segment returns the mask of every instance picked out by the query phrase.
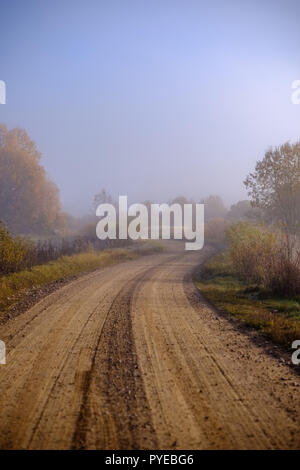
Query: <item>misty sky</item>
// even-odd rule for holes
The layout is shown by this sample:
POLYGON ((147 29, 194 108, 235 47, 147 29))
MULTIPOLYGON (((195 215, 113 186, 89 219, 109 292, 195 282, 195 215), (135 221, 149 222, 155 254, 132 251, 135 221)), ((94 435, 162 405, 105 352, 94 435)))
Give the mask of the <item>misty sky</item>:
POLYGON ((7 83, 7 105, 0 105, 0 121, 11 127, 24 127, 43 154, 42 161, 49 175, 59 187, 64 208, 77 215, 91 210, 93 195, 104 187, 114 195, 125 194, 132 202, 147 199, 162 201, 180 194, 199 199, 210 194, 220 194, 228 205, 247 196, 241 182, 269 146, 300 139, 300 106, 291 105, 291 83, 300 77, 300 1, 260 1, 126 0, 0 0, 0 79, 7 83))

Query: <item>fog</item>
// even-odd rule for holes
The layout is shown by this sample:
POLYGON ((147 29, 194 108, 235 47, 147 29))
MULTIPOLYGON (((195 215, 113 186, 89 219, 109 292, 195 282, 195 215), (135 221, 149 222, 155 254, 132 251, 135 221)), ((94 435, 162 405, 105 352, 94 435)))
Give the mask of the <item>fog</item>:
POLYGON ((291 83, 300 78, 299 29, 300 2, 294 1, 168 1, 84 1, 64 0, 48 2, 11 0, 0 5, 0 32, 1 46, 0 77, 6 84, 6 104, 0 107, 0 120, 10 128, 20 126, 26 130, 42 154, 42 162, 49 176, 59 187, 63 208, 76 216, 93 211, 93 195, 105 187, 114 197, 126 194, 131 202, 149 199, 158 202, 181 195, 198 200, 211 194, 220 194, 227 205, 247 197, 242 181, 269 147, 299 139, 300 107, 291 103, 291 83))

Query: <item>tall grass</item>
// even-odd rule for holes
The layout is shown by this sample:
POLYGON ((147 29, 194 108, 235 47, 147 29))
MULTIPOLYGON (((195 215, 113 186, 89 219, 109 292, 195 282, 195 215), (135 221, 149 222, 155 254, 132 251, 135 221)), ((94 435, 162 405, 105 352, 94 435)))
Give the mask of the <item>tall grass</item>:
POLYGON ((11 272, 15 272, 22 269, 25 260, 31 248, 31 243, 19 237, 12 237, 4 226, 0 224, 0 275, 4 275, 11 272))
POLYGON ((94 250, 70 256, 64 256, 56 260, 43 265, 34 266, 30 269, 26 269, 22 271, 4 276, 0 277, 0 314, 7 310, 11 306, 21 299, 23 295, 30 291, 33 288, 41 287, 55 281, 63 279, 79 274, 92 271, 105 266, 136 258, 136 254, 128 250, 118 249, 113 250, 97 251, 94 250))
POLYGON ((249 283, 254 283, 261 287, 271 290, 275 294, 287 296, 294 296, 300 294, 300 253, 299 240, 295 236, 293 243, 287 242, 286 236, 279 230, 271 227, 259 226, 245 222, 241 222, 228 228, 226 233, 229 244, 229 253, 233 266, 241 279, 249 283))
POLYGON ((213 259, 208 261, 197 277, 196 284, 204 295, 220 309, 232 315, 247 325, 254 327, 277 343, 288 349, 294 340, 300 338, 300 300, 296 298, 292 299, 276 296, 253 285, 249 285, 249 279, 246 281, 238 277, 232 263, 231 257, 228 251, 216 255, 213 259))
POLYGON ((131 240, 100 240, 95 237, 89 236, 71 237, 67 239, 58 238, 50 240, 36 241, 18 236, 14 236, 10 234, 3 224, 0 224, 0 276, 20 271, 37 265, 41 265, 57 259, 63 256, 68 256, 91 250, 102 250, 115 247, 120 248, 129 244, 131 240))
POLYGON ((212 219, 205 222, 205 243, 213 246, 217 248, 223 247, 224 246, 226 242, 225 235, 226 228, 228 224, 223 218, 214 218, 216 219, 212 219))
POLYGON ((135 259, 139 256, 164 252, 164 245, 158 242, 145 242, 135 245, 133 249, 124 249, 116 248, 108 250, 96 250, 90 246, 88 251, 83 252, 71 255, 64 256, 52 261, 15 272, 0 276, 0 315, 7 311, 21 300, 27 295, 32 293, 32 289, 40 288, 56 281, 64 280, 76 275, 91 271, 114 264, 135 259))

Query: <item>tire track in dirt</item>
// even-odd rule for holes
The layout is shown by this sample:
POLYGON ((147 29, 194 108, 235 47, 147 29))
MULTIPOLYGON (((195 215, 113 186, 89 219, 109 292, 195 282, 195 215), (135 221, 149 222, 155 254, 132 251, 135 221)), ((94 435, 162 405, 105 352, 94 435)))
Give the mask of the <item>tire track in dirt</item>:
POLYGON ((165 264, 136 294, 133 304, 134 332, 147 395, 160 448, 240 449, 299 448, 299 431, 300 405, 296 386, 300 385, 299 377, 277 361, 265 355, 261 348, 254 346, 247 336, 234 330, 230 321, 218 316, 217 312, 202 299, 190 303, 196 290, 192 283, 190 274, 195 266, 195 255, 187 254, 177 262, 165 264))
MULTIPOLYGON (((132 300, 134 295, 148 278, 161 268, 160 264, 146 270, 143 274, 139 274, 122 288, 114 300, 109 310, 96 348, 91 367, 84 380, 84 392, 81 409, 73 439, 73 448, 140 449, 152 449, 157 447, 156 433, 153 427, 151 413, 144 390, 144 384, 136 351, 132 328, 132 300), (106 426, 98 427, 98 414, 93 412, 95 397, 102 397, 102 406, 106 411, 106 426)), ((178 259, 178 254, 168 259, 173 260, 178 259)))
MULTIPOLYGON (((127 292, 126 284, 131 285, 131 281, 142 276, 148 270, 168 259, 169 255, 162 257, 155 255, 129 263, 125 266, 114 266, 83 277, 64 287, 43 300, 27 312, 13 320, 8 322, 0 328, 0 334, 7 342, 7 367, 0 369, 0 444, 1 448, 63 448, 78 447, 74 442, 74 431, 79 420, 82 401, 94 355, 97 351, 97 345, 103 336, 101 333, 106 320, 111 314, 115 315, 112 305, 117 305, 120 292, 127 292)), ((97 397, 97 404, 101 403, 96 411, 97 424, 102 423, 107 413, 101 404, 107 399, 104 395, 97 397)), ((109 446, 116 446, 116 436, 110 433, 111 426, 104 426, 99 435, 108 437, 109 446)), ((128 330, 128 323, 123 322, 124 327, 128 330)), ((138 395, 143 396, 140 385, 138 395)))
POLYGON ((197 292, 190 277, 194 268, 206 258, 207 251, 196 253, 181 253, 175 248, 182 245, 171 244, 172 251, 146 257, 117 266, 109 267, 71 282, 42 300, 28 311, 0 326, 0 338, 7 342, 7 365, 0 367, 0 448, 41 449, 97 448, 116 449, 150 449, 299 448, 300 405, 298 395, 300 380, 287 366, 266 355, 262 348, 253 344, 247 335, 238 331, 229 320, 221 316, 197 292))
POLYGON ((12 322, 9 322, 0 329, 1 337, 8 339, 7 358, 7 365, 0 369, 1 378, 0 389, 1 393, 0 400, 0 443, 2 448, 28 448, 30 444, 35 448, 68 448, 68 434, 72 431, 73 414, 76 415, 76 408, 81 401, 81 391, 77 384, 82 368, 88 367, 90 357, 94 352, 94 344, 103 325, 103 319, 114 298, 124 283, 134 275, 144 270, 145 266, 136 262, 129 264, 124 272, 116 267, 110 269, 107 276, 104 270, 86 278, 72 283, 64 288, 64 297, 60 291, 51 295, 52 302, 46 299, 12 322), (73 398, 68 400, 68 395, 73 398))
MULTIPOLYGON (((152 425, 150 412, 145 395, 142 378, 139 369, 132 331, 131 312, 131 302, 133 293, 141 279, 141 275, 139 275, 123 287, 114 300, 108 312, 93 356, 90 370, 86 372, 83 378, 83 398, 72 443, 72 449, 105 447, 106 448, 132 449, 146 448, 145 443, 150 437, 145 435, 150 434, 151 447, 155 446, 155 433, 152 425), (110 438, 110 433, 106 433, 107 439, 101 440, 102 433, 93 431, 97 428, 97 422, 93 425, 93 406, 90 402, 90 396, 96 393, 104 398, 102 404, 110 418, 106 421, 115 428, 112 433, 115 437, 113 443, 110 438), (142 429, 146 432, 142 435, 134 431, 142 429)), ((151 267, 145 275, 154 270, 151 267)))

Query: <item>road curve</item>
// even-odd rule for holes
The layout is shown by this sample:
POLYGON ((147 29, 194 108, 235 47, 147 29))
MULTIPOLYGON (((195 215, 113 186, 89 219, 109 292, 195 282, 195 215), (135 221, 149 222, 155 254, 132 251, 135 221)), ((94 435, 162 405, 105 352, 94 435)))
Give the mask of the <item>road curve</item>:
POLYGON ((300 448, 299 424, 300 420, 299 377, 276 359, 269 356, 245 334, 237 330, 231 322, 220 315, 202 299, 191 282, 191 272, 207 256, 206 252, 182 252, 182 244, 173 242, 169 251, 106 268, 84 276, 66 285, 43 299, 28 311, 0 326, 0 339, 5 341, 7 349, 7 365, 0 365, 0 449, 256 449, 300 448))

